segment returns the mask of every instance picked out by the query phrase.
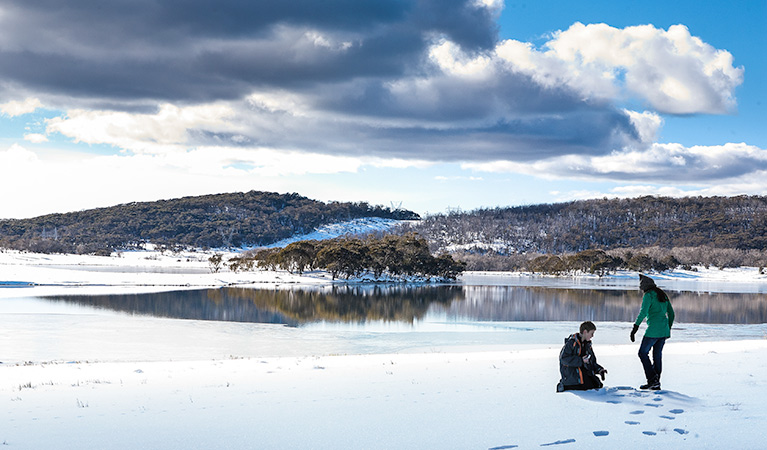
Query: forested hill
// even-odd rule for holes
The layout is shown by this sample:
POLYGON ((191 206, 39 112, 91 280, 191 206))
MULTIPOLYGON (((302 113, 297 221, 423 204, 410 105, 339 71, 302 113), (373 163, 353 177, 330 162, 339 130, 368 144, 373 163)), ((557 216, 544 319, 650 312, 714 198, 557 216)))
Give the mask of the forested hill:
POLYGON ((419 219, 418 215, 411 211, 359 203, 322 202, 309 199, 294 193, 290 194, 251 191, 246 193, 233 193, 201 196, 151 202, 133 203, 63 214, 52 214, 29 219, 13 220, 0 220, 0 247, 45 252, 80 253, 105 253, 114 249, 135 247, 145 242, 161 245, 206 248, 248 245, 264 245, 298 234, 307 233, 319 226, 364 217, 378 217, 396 219, 419 219))
POLYGON ((646 196, 632 199, 603 199, 507 208, 483 209, 467 212, 456 212, 428 217, 415 226, 415 230, 430 241, 434 250, 462 250, 481 249, 504 253, 531 252, 557 254, 593 249, 636 248, 655 246, 666 248, 701 246, 740 249, 767 249, 767 196, 667 198, 646 196))

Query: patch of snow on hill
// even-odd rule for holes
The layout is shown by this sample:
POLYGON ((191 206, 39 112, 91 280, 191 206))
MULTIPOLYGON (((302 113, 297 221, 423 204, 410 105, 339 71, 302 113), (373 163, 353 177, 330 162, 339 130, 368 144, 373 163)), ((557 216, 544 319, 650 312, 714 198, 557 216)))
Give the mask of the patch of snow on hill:
POLYGON ((444 250, 451 252, 463 251, 472 252, 479 252, 483 253, 488 252, 493 252, 503 254, 513 253, 516 248, 509 243, 500 240, 496 240, 491 243, 476 241, 465 244, 451 244, 444 247, 444 250))
POLYGON ((297 235, 268 245, 263 247, 270 248, 279 248, 284 247, 294 242, 306 240, 325 240, 350 235, 358 235, 381 231, 386 231, 397 225, 407 222, 407 221, 374 217, 353 219, 349 221, 332 224, 319 227, 309 234, 297 235))

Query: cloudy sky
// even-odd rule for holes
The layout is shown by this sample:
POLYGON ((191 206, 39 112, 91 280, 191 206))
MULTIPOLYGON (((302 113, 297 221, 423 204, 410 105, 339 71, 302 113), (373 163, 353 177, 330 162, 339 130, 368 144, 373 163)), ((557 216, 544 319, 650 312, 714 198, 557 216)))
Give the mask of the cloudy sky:
POLYGON ((0 206, 0 218, 18 218, 126 203, 223 192, 262 190, 298 193, 314 199, 396 204, 423 213, 601 197, 767 194, 766 37, 767 1, 699 1, 592 2, 485 0, 150 0, 0 0, 0 206))

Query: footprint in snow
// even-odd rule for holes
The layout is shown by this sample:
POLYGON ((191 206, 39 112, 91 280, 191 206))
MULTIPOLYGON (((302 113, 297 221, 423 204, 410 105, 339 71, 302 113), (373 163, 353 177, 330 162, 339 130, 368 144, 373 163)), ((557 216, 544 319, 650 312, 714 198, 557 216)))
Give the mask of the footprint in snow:
POLYGON ((663 415, 662 415, 658 417, 669 420, 675 420, 675 417, 663 415))
POLYGON ((651 431, 643 431, 642 433, 649 436, 654 436, 658 433, 651 431))
POLYGON ((689 431, 679 428, 675 428, 674 431, 682 435, 688 434, 689 432, 689 431))
POLYGON ((609 435, 609 431, 594 431, 593 434, 598 437, 606 436, 609 435))
POLYGON ((658 408, 662 406, 663 406, 663 405, 648 403, 643 406, 646 406, 651 407, 658 408))
POLYGON ((623 402, 616 400, 615 400, 608 400, 607 403, 612 404, 619 404, 623 402))
POLYGON ((628 424, 629 425, 639 425, 640 423, 641 422, 633 421, 625 421, 624 423, 628 424))
POLYGON ((635 415, 645 414, 643 410, 634 410, 636 411, 631 411, 630 414, 635 415))
POLYGON ((669 411, 669 412, 673 414, 679 414, 684 413, 684 410, 682 409, 673 409, 669 411))
POLYGON ((490 450, 503 450, 507 449, 518 448, 518 445, 506 445, 502 446, 494 447, 487 449, 490 450))
POLYGON ((549 443, 541 444, 541 446, 549 446, 565 444, 572 443, 576 442, 575 439, 568 439, 564 440, 561 440, 549 443))

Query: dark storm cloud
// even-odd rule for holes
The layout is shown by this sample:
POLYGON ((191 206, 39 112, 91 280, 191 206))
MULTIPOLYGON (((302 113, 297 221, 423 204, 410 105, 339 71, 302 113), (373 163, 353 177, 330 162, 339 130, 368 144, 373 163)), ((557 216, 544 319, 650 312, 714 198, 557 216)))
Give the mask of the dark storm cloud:
MULTIPOLYGON (((312 96, 311 110, 333 113, 332 117, 353 117, 358 120, 324 120, 319 116, 310 123, 317 128, 310 133, 311 141, 303 141, 303 133, 282 133, 273 141, 262 141, 272 146, 289 134, 292 145, 298 148, 321 148, 329 152, 351 154, 366 154, 447 161, 515 160, 527 161, 567 154, 600 155, 628 146, 643 146, 641 139, 627 114, 607 103, 584 101, 579 94, 565 88, 543 88, 527 76, 496 67, 487 69, 496 73, 489 77, 473 80, 448 75, 405 81, 395 87, 376 79, 327 86, 323 91, 312 96), (348 140, 359 145, 344 145, 348 140)), ((299 130, 310 121, 302 117, 286 117, 277 112, 273 120, 282 124, 295 122, 294 129, 299 130)))
POLYGON ((499 69, 493 76, 477 80, 441 75, 432 76, 427 80, 420 78, 400 83, 398 87, 393 87, 384 80, 375 79, 329 87, 318 101, 316 107, 321 109, 365 115, 374 113, 378 117, 399 117, 409 119, 445 122, 489 119, 494 123, 498 117, 514 118, 521 115, 531 119, 540 114, 565 114, 569 111, 588 109, 610 109, 610 105, 600 104, 587 105, 578 93, 566 88, 544 88, 525 75, 499 69))
POLYGON ((374 1, 342 0, 181 1, 113 0, 102 2, 79 0, 15 0, 3 2, 0 18, 0 76, 5 81, 37 91, 81 97, 185 101, 203 101, 244 96, 255 87, 291 85, 298 82, 307 85, 362 76, 397 76, 411 69, 428 44, 430 33, 441 34, 471 49, 487 48, 495 43, 497 30, 490 12, 464 0, 429 1, 385 0, 374 1), (303 33, 307 30, 314 30, 350 44, 346 51, 309 45, 303 33))
POLYGON ((465 58, 490 54, 499 39, 493 11, 477 5, 476 0, 229 0, 214 2, 207 0, 0 0, 0 99, 11 90, 37 96, 64 109, 83 107, 145 112, 165 101, 183 106, 225 99, 240 107, 236 133, 223 132, 219 129, 187 129, 188 147, 204 145, 258 146, 332 153, 449 161, 502 159, 526 161, 562 154, 602 154, 640 141, 626 114, 609 104, 584 100, 582 94, 564 86, 542 86, 529 76, 514 72, 496 60, 481 77, 451 74, 428 56, 431 46, 443 40, 456 44, 465 58), (245 107, 249 94, 282 92, 302 99, 300 115, 263 106, 245 107))
MULTIPOLYGON (((312 129, 312 133, 292 133, 269 137, 267 132, 260 134, 262 145, 271 146, 277 143, 297 148, 312 148, 331 153, 361 156, 366 155, 439 161, 466 161, 511 160, 526 162, 567 154, 598 155, 638 142, 634 130, 625 115, 611 111, 575 110, 569 113, 556 116, 540 116, 533 119, 510 120, 484 126, 443 128, 425 127, 387 127, 324 123, 312 129)), ((296 124, 295 129, 303 128, 296 124)))

